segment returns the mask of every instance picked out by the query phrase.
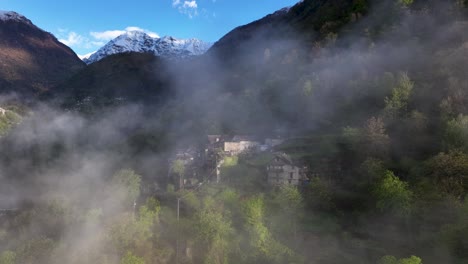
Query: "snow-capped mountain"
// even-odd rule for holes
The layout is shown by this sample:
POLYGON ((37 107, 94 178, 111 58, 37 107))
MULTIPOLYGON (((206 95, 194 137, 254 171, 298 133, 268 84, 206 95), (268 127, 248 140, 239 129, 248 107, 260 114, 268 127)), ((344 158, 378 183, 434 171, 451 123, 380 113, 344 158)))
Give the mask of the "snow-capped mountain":
POLYGON ((107 44, 91 55, 87 58, 83 58, 83 61, 88 64, 98 61, 108 56, 113 54, 130 52, 151 53, 158 56, 170 58, 183 58, 196 55, 200 55, 206 52, 212 45, 212 43, 208 43, 197 39, 178 39, 168 36, 160 38, 155 38, 150 36, 144 32, 140 31, 129 31, 108 42, 107 44))
POLYGON ((19 22, 25 22, 29 24, 32 24, 30 20, 25 17, 24 16, 12 11, 6 11, 0 10, 0 20, 3 21, 9 21, 13 20, 19 22))
POLYGON ((96 53, 95 51, 87 54, 82 55, 78 55, 79 58, 84 61, 85 60, 89 59, 91 55, 92 56, 95 52, 96 53))

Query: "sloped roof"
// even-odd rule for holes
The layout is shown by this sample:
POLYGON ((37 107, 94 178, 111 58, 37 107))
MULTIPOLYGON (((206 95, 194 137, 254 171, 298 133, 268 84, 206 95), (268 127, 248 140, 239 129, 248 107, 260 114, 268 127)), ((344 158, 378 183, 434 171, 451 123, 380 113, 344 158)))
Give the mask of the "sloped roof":
POLYGON ((281 164, 294 165, 293 161, 289 155, 285 153, 280 152, 276 152, 274 153, 273 153, 272 157, 269 163, 270 164, 281 164))

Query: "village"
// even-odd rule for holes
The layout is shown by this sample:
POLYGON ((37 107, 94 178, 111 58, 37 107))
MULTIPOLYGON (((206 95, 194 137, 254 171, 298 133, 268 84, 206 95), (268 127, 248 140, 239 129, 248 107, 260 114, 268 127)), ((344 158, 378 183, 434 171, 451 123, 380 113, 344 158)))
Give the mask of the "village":
POLYGON ((264 174, 262 180, 265 185, 273 187, 287 185, 299 187, 303 187, 309 183, 312 177, 317 177, 336 172, 331 166, 336 167, 336 164, 332 164, 327 160, 321 160, 321 165, 312 167, 301 159, 295 159, 280 148, 282 145, 289 140, 281 137, 269 138, 263 138, 258 136, 224 135, 207 135, 205 144, 201 146, 177 150, 169 160, 169 168, 168 177, 169 183, 173 184, 176 189, 188 189, 195 188, 203 182, 220 183, 228 181, 230 179, 225 179, 222 172, 223 168, 237 165, 240 156, 250 166, 260 170, 264 174), (260 159, 261 156, 261 162, 247 162, 260 159))

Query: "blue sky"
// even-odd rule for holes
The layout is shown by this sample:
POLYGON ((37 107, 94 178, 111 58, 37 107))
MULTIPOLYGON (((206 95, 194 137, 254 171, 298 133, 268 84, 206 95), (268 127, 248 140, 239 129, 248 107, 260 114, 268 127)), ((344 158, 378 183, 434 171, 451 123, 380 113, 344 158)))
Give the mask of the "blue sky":
POLYGON ((284 7, 293 5, 299 0, 135 0, 131 1, 127 0, 114 1, 104 0, 0 0, 0 10, 15 11, 26 16, 35 24, 41 28, 52 33, 59 39, 71 47, 78 54, 82 55, 94 51, 111 39, 126 30, 138 28, 154 35, 162 36, 169 35, 179 38, 197 38, 207 41, 215 41, 236 27, 253 21, 284 7))

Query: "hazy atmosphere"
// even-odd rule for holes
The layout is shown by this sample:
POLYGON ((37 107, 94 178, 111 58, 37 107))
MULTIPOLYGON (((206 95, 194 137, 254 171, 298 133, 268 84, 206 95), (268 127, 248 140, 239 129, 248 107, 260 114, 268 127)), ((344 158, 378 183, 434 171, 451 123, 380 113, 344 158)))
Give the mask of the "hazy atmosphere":
MULTIPOLYGON (((0 0, 0 19, 0 264, 100 263, 105 264, 207 263, 269 263, 468 264, 468 8, 468 2, 459 0, 313 0, 267 3, 212 1, 168 1, 164 4, 145 2, 129 7, 98 3, 86 18, 64 18, 73 6, 62 2, 52 9, 0 0), (163 10, 164 16, 154 15, 148 7, 163 10), (65 23, 59 29, 56 19, 65 23)), ((90 11, 94 3, 82 3, 90 11)))

